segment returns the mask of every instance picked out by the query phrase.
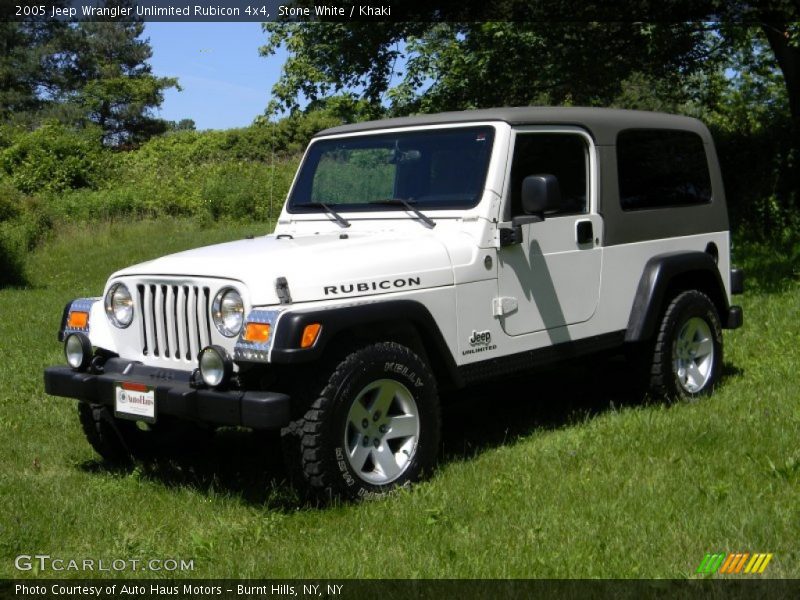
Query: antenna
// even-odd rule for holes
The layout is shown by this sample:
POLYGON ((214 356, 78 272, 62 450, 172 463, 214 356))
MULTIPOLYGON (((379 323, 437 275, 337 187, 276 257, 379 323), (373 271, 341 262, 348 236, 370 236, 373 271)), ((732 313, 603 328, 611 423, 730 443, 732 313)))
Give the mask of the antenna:
POLYGON ((275 173, 274 166, 275 145, 274 140, 276 125, 275 123, 268 123, 271 128, 270 141, 270 147, 271 151, 270 158, 270 183, 269 198, 268 217, 268 221, 272 222, 273 198, 275 173))

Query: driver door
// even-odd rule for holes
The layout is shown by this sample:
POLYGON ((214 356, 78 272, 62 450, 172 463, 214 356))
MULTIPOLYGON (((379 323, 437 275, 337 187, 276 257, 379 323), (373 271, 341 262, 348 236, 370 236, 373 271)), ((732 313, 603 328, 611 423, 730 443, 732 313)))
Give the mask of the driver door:
POLYGON ((506 188, 503 221, 523 214, 521 199, 522 180, 528 175, 551 174, 558 178, 561 199, 556 207, 544 214, 544 221, 522 225, 522 243, 499 248, 498 296, 505 299, 501 325, 506 334, 514 336, 548 330, 552 344, 569 341, 567 326, 589 320, 597 308, 600 290, 602 218, 597 214, 595 149, 591 139, 584 131, 577 128, 537 128, 515 131, 513 160, 506 188))

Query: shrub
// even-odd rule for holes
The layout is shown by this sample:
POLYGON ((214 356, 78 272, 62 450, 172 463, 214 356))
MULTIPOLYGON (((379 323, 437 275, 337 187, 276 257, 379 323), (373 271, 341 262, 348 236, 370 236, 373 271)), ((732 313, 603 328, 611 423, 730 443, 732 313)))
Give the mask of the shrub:
POLYGON ((282 207, 295 166, 294 162, 280 161, 273 166, 257 163, 226 163, 215 165, 206 172, 202 180, 201 199, 205 208, 215 220, 226 217, 237 219, 264 220, 276 216, 282 207))
POLYGON ((162 216, 209 216, 215 220, 226 218, 264 220, 270 216, 270 200, 272 204, 271 217, 280 211, 297 164, 296 160, 276 160, 273 165, 257 162, 220 162, 194 165, 186 168, 163 165, 150 171, 122 172, 119 182, 99 190, 74 190, 49 199, 54 215, 73 221, 88 221, 125 218, 156 218, 162 216))
POLYGON ((0 222, 7 221, 15 218, 20 214, 24 200, 24 195, 12 185, 12 183, 6 179, 0 179, 0 222))
POLYGON ((72 129, 56 122, 48 122, 35 130, 21 134, 14 138, 10 144, 0 152, 0 166, 11 180, 17 189, 25 193, 55 192, 84 187, 94 187, 102 180, 108 165, 109 152, 101 146, 99 129, 93 128, 78 130, 72 129))
POLYGON ((52 220, 48 212, 36 199, 24 196, 6 181, 0 181, 0 286, 22 284, 25 280, 25 262, 27 255, 47 233, 52 226, 52 220))
POLYGON ((24 269, 25 261, 25 245, 22 238, 21 231, 11 222, 0 222, 0 287, 8 285, 18 285, 23 283, 25 279, 25 273, 24 269))
POLYGON ((797 238, 797 214, 800 195, 798 188, 800 181, 800 158, 796 156, 794 134, 788 118, 777 118, 749 130, 732 129, 718 124, 712 126, 712 132, 719 157, 732 227, 744 238, 757 240, 797 238))

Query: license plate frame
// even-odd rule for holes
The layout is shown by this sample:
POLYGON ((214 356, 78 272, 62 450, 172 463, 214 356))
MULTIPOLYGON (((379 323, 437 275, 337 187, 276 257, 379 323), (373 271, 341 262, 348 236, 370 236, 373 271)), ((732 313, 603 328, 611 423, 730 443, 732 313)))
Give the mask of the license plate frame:
POLYGON ((143 421, 149 423, 155 423, 157 419, 157 412, 155 388, 144 384, 121 381, 115 382, 114 415, 119 418, 136 421, 143 421))

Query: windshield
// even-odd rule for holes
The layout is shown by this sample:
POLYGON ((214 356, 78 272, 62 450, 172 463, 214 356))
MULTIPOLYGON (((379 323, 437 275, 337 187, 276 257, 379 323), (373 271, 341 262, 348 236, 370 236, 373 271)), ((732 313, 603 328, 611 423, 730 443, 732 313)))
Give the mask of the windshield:
POLYGON ((384 201, 400 199, 412 203, 418 210, 471 208, 479 202, 484 188, 494 133, 492 126, 444 129, 352 137, 343 139, 317 141, 312 145, 302 166, 288 203, 289 213, 323 211, 322 203, 338 211, 365 211, 398 210, 398 204, 384 201))

